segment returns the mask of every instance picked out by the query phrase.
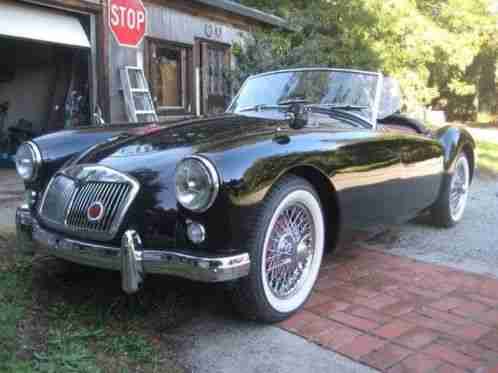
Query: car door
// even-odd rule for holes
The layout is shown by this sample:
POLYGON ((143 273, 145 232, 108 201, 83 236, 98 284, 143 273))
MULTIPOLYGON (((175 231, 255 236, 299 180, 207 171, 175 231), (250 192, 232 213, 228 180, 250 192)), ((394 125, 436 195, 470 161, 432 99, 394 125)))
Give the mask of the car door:
POLYGON ((404 194, 403 187, 403 170, 401 162, 401 142, 399 136, 386 133, 381 133, 374 130, 363 130, 349 133, 349 139, 336 150, 335 155, 341 164, 337 167, 333 178, 333 182, 338 192, 339 204, 341 208, 342 223, 346 226, 353 227, 361 227, 376 224, 396 223, 404 213, 402 203, 404 194))
POLYGON ((437 199, 442 181, 444 166, 444 158, 443 147, 438 141, 427 136, 414 134, 403 135, 401 151, 401 159, 403 167, 403 202, 407 215, 414 215, 433 204, 437 199))

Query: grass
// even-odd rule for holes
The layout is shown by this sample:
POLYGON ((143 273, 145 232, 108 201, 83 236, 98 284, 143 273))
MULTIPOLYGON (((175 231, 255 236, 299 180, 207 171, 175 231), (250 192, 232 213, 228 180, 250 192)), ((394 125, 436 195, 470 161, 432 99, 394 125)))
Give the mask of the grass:
MULTIPOLYGON (((475 138, 477 147, 478 162, 477 167, 482 174, 489 176, 498 176, 498 143, 484 140, 481 138, 475 138)), ((478 128, 495 129, 498 131, 498 120, 491 121, 490 118, 480 118, 484 121, 477 123, 465 123, 464 125, 468 127, 478 128)), ((435 129, 441 126, 441 124, 428 124, 429 128, 435 129)))
POLYGON ((29 272, 30 264, 25 262, 7 263, 2 261, 0 264, 0 371, 11 372, 20 372, 29 371, 29 364, 23 361, 19 361, 15 354, 18 347, 17 340, 17 326, 24 317, 29 300, 29 287, 25 285, 29 282, 30 277, 29 272))
POLYGON ((479 169, 486 174, 498 175, 498 145, 497 143, 482 141, 477 141, 478 166, 479 169))
MULTIPOLYGON (((105 289, 101 292, 86 288, 89 283, 83 284, 81 288, 70 282, 80 274, 71 271, 60 278, 44 265, 12 254, 13 235, 7 236, 0 233, 0 372, 11 373, 54 373, 58 372, 81 373, 109 372, 113 373, 144 372, 178 373, 184 370, 170 360, 158 346, 144 326, 147 321, 146 313, 142 307, 134 302, 123 302, 122 295, 110 294, 105 289), (90 294, 98 294, 96 298, 90 294)), ((89 273, 90 278, 95 274, 89 273)))
POLYGON ((495 127, 498 122, 498 117, 497 115, 483 112, 479 113, 478 112, 477 118, 475 123, 471 124, 471 126, 487 128, 491 127, 495 127))

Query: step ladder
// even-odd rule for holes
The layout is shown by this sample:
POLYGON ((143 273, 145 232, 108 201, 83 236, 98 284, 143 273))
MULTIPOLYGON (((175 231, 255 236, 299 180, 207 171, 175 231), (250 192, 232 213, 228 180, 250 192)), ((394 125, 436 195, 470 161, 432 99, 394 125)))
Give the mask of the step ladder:
POLYGON ((120 75, 127 116, 130 122, 139 123, 143 123, 158 122, 158 118, 147 82, 145 78, 144 72, 142 68, 131 66, 124 66, 120 71, 120 75))

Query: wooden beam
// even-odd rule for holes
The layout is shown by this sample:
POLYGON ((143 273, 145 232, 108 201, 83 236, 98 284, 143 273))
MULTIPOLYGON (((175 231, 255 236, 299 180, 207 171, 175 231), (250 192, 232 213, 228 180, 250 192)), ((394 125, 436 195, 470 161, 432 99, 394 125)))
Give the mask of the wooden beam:
POLYGON ((147 0, 146 2, 155 4, 181 11, 195 16, 202 17, 218 22, 231 25, 244 31, 251 31, 257 28, 270 29, 270 26, 260 21, 229 12, 225 10, 204 5, 191 0, 147 0))

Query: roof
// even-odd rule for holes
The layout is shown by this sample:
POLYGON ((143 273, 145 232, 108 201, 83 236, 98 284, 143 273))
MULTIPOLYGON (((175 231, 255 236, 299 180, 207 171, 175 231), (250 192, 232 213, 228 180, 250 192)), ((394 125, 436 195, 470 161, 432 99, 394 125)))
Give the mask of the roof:
POLYGON ((288 29, 288 24, 283 18, 261 11, 257 9, 246 6, 233 1, 227 0, 194 0, 199 3, 224 10, 241 16, 254 19, 272 26, 280 27, 288 29))

